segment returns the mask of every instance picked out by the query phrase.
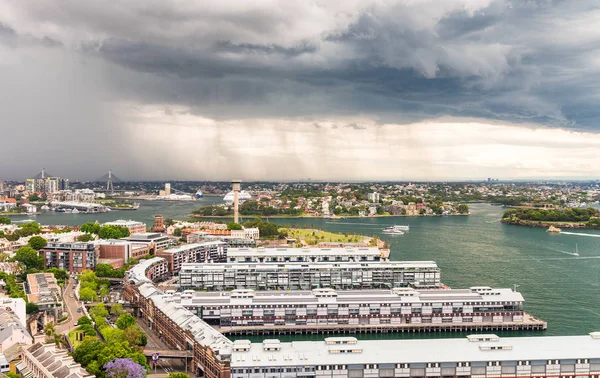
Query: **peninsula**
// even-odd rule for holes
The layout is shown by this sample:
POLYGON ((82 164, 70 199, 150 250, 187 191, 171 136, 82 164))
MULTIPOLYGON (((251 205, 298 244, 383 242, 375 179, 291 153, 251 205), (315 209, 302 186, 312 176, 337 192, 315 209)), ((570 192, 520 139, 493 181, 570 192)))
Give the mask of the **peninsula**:
POLYGON ((549 228, 551 226, 561 228, 596 229, 600 229, 600 211, 592 207, 585 209, 578 208, 566 209, 548 209, 526 208, 516 208, 505 211, 501 220, 502 223, 521 226, 549 228))

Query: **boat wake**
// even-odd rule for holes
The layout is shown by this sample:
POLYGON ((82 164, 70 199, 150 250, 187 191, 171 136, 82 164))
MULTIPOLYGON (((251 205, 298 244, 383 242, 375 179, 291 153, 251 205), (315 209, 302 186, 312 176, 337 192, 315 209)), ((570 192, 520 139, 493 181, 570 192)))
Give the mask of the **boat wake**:
POLYGON ((569 232, 568 232, 562 231, 561 234, 571 235, 582 236, 595 237, 600 238, 600 235, 598 234, 579 233, 569 232))

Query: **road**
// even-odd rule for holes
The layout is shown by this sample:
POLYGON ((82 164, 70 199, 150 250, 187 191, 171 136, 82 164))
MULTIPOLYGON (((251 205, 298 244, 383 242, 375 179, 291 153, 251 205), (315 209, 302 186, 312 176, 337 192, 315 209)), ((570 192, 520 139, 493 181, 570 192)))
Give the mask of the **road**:
POLYGON ((63 295, 64 305, 68 315, 68 319, 63 323, 56 326, 56 330, 57 334, 67 334, 71 331, 75 329, 74 323, 76 323, 79 318, 83 316, 83 313, 77 312, 77 309, 82 306, 77 300, 74 295, 71 298, 71 294, 74 294, 75 289, 76 285, 74 279, 69 279, 66 283, 66 287, 63 295))
MULTIPOLYGON (((150 370, 151 375, 161 376, 159 374, 168 374, 172 372, 185 372, 185 363, 181 361, 173 359, 160 358, 156 367, 150 361, 151 372, 150 370)), ((138 321, 137 324, 147 334, 147 342, 146 349, 171 349, 142 321, 138 321)), ((194 377, 194 374, 190 372, 186 372, 189 376, 194 377)), ((191 361, 187 363, 191 365, 191 361)))

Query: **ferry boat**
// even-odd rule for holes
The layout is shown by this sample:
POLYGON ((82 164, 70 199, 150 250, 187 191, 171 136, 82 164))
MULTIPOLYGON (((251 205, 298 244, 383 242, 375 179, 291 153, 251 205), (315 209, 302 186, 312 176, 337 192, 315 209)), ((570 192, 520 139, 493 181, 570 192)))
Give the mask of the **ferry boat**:
POLYGON ((387 227, 383 229, 382 233, 384 234, 395 235, 403 235, 404 233, 404 231, 408 230, 405 228, 403 229, 402 227, 409 227, 407 226, 390 226, 392 227, 387 227))
POLYGON ((198 199, 203 197, 203 193, 202 190, 199 189, 195 194, 195 198, 198 199))
POLYGON ((561 231, 561 229, 557 227, 551 225, 548 229, 547 232, 554 233, 560 233, 561 231))

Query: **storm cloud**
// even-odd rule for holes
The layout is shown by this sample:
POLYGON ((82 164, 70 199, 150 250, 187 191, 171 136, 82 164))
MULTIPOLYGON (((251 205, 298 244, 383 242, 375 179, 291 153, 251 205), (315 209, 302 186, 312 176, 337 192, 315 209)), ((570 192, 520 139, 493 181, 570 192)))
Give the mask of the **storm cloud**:
MULTIPOLYGON (((44 0, 36 2, 0 2, 0 76, 5 84, 0 90, 4 156, 22 156, 0 167, 0 176, 22 178, 44 165, 53 172, 84 179, 99 177, 110 167, 121 177, 136 179, 244 177, 248 179, 289 179, 335 175, 340 179, 409 179, 429 170, 435 177, 447 177, 435 168, 444 159, 422 140, 410 146, 430 155, 413 170, 395 171, 386 167, 404 163, 392 153, 386 159, 373 151, 385 148, 385 142, 420 128, 440 131, 432 125, 468 125, 473 131, 464 138, 482 138, 481 129, 502 127, 508 135, 529 135, 523 130, 541 130, 548 146, 538 147, 534 139, 512 140, 514 146, 554 149, 557 156, 567 152, 559 143, 551 143, 552 137, 579 140, 579 135, 596 136, 600 114, 600 6, 594 0, 449 0, 345 1, 338 4, 319 1, 264 1, 235 4, 202 1, 184 2, 125 0, 113 4, 97 0, 44 0), (352 135, 368 143, 358 156, 349 156, 337 142, 352 135), (263 166, 270 153, 285 160, 285 169, 263 166), (375 155, 382 159, 380 173, 360 168, 375 155), (8 140, 27 140, 35 147, 26 153, 8 140), (345 168, 310 163, 330 159, 345 168), (262 134, 261 140, 231 136, 262 134), (193 149, 202 149, 202 160, 193 149), (96 148, 84 148, 91 141, 96 148)), ((496 166, 494 173, 510 177, 554 175, 559 170, 549 166, 530 166, 507 161, 505 169, 496 166)), ((482 156, 451 170, 454 177, 488 176, 482 156)), ((578 169, 572 170, 577 177, 595 174, 578 169)), ((455 151, 461 151, 461 141, 453 140, 455 151)), ((389 151, 407 146, 388 144, 389 151)), ((560 167, 561 175, 569 176, 569 170, 560 167)))

